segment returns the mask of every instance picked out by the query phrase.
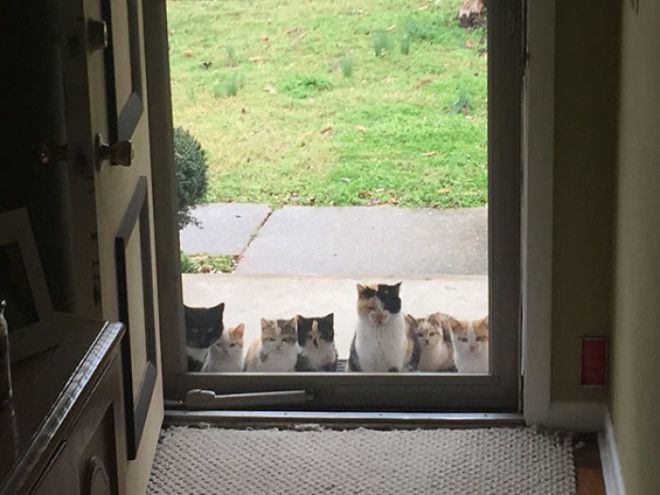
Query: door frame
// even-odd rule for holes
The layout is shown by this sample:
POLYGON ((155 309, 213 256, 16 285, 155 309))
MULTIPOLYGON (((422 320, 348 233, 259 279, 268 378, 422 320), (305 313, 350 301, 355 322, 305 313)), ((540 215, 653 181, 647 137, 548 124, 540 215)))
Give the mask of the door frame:
MULTIPOLYGON (((187 372, 185 356, 180 350, 184 348, 182 292, 179 270, 179 248, 178 231, 175 221, 176 201, 172 137, 172 117, 167 40, 166 6, 164 0, 144 1, 145 56, 147 63, 146 75, 151 128, 156 252, 160 290, 159 297, 164 389, 166 399, 181 399, 188 389, 206 384, 213 390, 210 377, 201 374, 193 375, 187 372)), ((505 219, 518 218, 517 225, 508 224, 504 234, 520 239, 519 245, 504 253, 491 248, 489 268, 492 281, 492 267, 497 266, 508 273, 508 277, 503 273, 495 278, 503 285, 489 290, 491 299, 496 290, 507 295, 512 302, 494 325, 499 326, 511 322, 519 328, 518 338, 525 336, 525 349, 521 349, 522 356, 527 356, 532 333, 523 328, 531 323, 525 316, 531 293, 536 288, 529 281, 538 282, 538 277, 529 277, 529 269, 537 269, 529 260, 544 253, 535 251, 539 244, 529 242, 535 238, 529 224, 534 215, 529 215, 529 209, 537 207, 518 195, 522 202, 517 209, 515 203, 508 205, 509 211, 505 213, 489 207, 489 227, 505 219), (493 263, 493 259, 499 255, 505 262, 493 263), (523 251, 525 259, 521 259, 519 250, 523 251)), ((513 119, 518 137, 518 144, 503 149, 498 138, 506 131, 505 126, 489 126, 489 161, 495 156, 519 156, 521 160, 517 182, 505 182, 504 186, 514 190, 520 195, 529 195, 532 191, 530 178, 537 176, 528 169, 548 161, 531 162, 528 158, 535 152, 545 153, 540 143, 538 148, 534 148, 537 129, 531 132, 529 115, 539 115, 538 106, 532 105, 528 96, 524 117, 522 105, 522 76, 524 65, 522 56, 503 67, 493 65, 493 57, 489 58, 489 79, 499 70, 508 70, 509 85, 505 76, 500 75, 501 91, 510 98, 500 98, 498 105, 492 107, 489 99, 489 113, 520 111, 521 120, 513 119), (518 85, 521 90, 512 100, 512 88, 518 85), (526 145, 524 161, 521 145, 526 145)), ((518 22, 525 8, 521 0, 519 12, 511 0, 499 13, 503 39, 522 45, 522 39, 515 40, 510 27, 518 22)), ((454 376, 445 377, 450 388, 470 382, 483 386, 484 399, 488 398, 488 391, 498 378, 491 376, 454 376)), ((410 392, 410 376, 381 375, 377 379, 384 380, 396 390, 396 394, 410 392)), ((489 169, 489 191, 495 180, 501 188, 502 178, 489 169)), ((303 384, 312 379, 299 372, 297 379, 286 385, 303 384)), ((514 408, 510 400, 508 406, 491 410, 520 411, 520 403, 514 408)), ((373 377, 344 377, 331 377, 335 381, 348 378, 362 381, 373 377)), ((244 374, 239 378, 237 373, 238 382, 246 382, 252 377, 244 374)), ((516 401, 522 399, 525 391, 517 389, 516 401)), ((469 406, 484 409, 484 400, 469 406)), ((513 32, 522 38, 523 30, 521 25, 520 29, 514 28, 513 32)), ((412 375, 421 382, 428 380, 422 375, 412 375)), ((269 378, 260 377, 268 390, 269 378)), ((495 30, 492 25, 489 29, 489 45, 491 33, 495 30)), ((531 362, 523 357, 520 365, 531 362)), ((550 19, 554 20, 554 2, 550 19)), ((533 12, 538 16, 539 8, 533 12)))

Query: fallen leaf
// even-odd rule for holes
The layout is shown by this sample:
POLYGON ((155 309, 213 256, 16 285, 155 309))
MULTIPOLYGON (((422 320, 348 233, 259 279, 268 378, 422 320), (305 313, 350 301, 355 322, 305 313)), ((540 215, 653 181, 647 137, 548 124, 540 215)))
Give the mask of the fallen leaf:
POLYGON ((269 37, 266 35, 262 35, 260 39, 261 39, 262 42, 267 42, 269 41, 269 37))
POLYGON ((268 84, 263 87, 263 91, 273 94, 277 93, 277 90, 272 85, 268 84))
POLYGON ((192 57, 193 55, 193 51, 189 49, 183 51, 183 55, 186 57, 192 57))
POLYGON ((393 24, 386 28, 387 31, 391 31, 395 30, 397 26, 395 25, 397 24, 393 24))
POLYGON ((350 183, 351 181, 351 179, 346 177, 343 177, 339 180, 342 182, 346 183, 350 183))
POLYGON ((450 188, 443 188, 436 191, 440 194, 446 194, 452 191, 451 190, 450 188))
POLYGON ((320 131, 320 135, 321 134, 325 136, 329 135, 332 133, 333 127, 331 126, 327 126, 320 131))
POLYGON ((306 37, 308 35, 306 34, 308 33, 305 32, 301 33, 298 37, 298 39, 302 39, 306 37))
POLYGON ((368 130, 367 128, 361 125, 353 125, 354 129, 359 132, 364 132, 368 130))
POLYGON ((472 48, 474 45, 474 41, 467 39, 464 44, 465 48, 472 48))
POLYGON ((263 56, 259 55, 258 56, 254 56, 249 58, 248 60, 251 62, 256 63, 262 63, 264 60, 263 56))
POLYGON ((201 64, 202 67, 206 69, 209 68, 212 64, 212 62, 210 61, 203 61, 201 64))
POLYGON ((428 157, 436 156, 438 153, 438 151, 430 151, 428 152, 422 153, 421 156, 428 157))
POLYGON ((242 114, 246 114, 247 112, 248 111, 244 108, 242 108, 241 111, 242 114))

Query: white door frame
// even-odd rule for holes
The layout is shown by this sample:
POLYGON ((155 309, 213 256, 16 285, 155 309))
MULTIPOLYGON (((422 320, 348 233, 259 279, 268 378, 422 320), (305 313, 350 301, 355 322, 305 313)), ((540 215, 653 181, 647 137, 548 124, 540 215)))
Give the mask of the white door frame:
POLYGON ((553 402, 551 396, 553 237, 553 201, 555 86, 555 14, 556 0, 527 1, 527 35, 528 67, 523 120, 523 197, 521 226, 522 246, 521 250, 522 268, 522 327, 523 413, 526 423, 578 430, 598 430, 602 428, 605 414, 605 405, 598 402, 553 402))

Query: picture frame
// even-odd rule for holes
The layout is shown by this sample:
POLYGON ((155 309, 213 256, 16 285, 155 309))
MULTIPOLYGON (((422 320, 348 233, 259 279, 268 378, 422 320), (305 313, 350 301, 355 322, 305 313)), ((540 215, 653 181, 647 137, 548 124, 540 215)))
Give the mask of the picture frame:
POLYGON ((143 98, 139 20, 139 0, 125 0, 116 2, 109 0, 103 0, 101 5, 103 18, 107 24, 108 42, 104 55, 104 63, 107 83, 106 90, 110 138, 111 142, 127 141, 131 139, 144 110, 143 98), (118 18, 117 11, 120 7, 126 9, 126 16, 128 32, 130 67, 130 93, 124 102, 119 102, 115 65, 115 47, 113 43, 113 22, 117 22, 118 18))
POLYGON ((15 363, 59 344, 65 323, 53 309, 40 258, 33 234, 27 209, 22 208, 0 213, 0 299, 7 299, 7 308, 6 317, 9 329, 10 351, 10 361, 15 363))
POLYGON ((151 236, 151 229, 149 217, 147 180, 145 176, 140 176, 115 237, 115 253, 119 316, 119 320, 124 323, 127 330, 122 342, 122 360, 124 387, 128 459, 132 460, 136 458, 157 378, 157 355, 153 290, 151 236), (131 239, 139 231, 139 246, 141 270, 143 311, 144 317, 146 364, 140 380, 138 390, 134 390, 131 339, 131 316, 129 308, 129 299, 133 296, 129 282, 129 272, 127 250, 131 239))

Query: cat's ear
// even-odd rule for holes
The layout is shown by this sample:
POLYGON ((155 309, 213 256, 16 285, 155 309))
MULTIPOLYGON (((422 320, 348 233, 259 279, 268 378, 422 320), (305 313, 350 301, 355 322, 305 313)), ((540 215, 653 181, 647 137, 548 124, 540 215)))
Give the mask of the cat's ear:
POLYGON ((241 323, 231 330, 231 335, 236 335, 241 338, 243 337, 245 329, 245 323, 241 323))
POLYGON ((475 323, 475 327, 477 328, 481 328, 487 330, 488 330, 489 324, 489 317, 487 314, 483 319, 479 320, 475 323))
POLYGON ((260 321, 262 330, 271 327, 271 322, 268 320, 263 318, 262 317, 260 321))
POLYGON ((394 292, 398 295, 400 291, 400 288, 402 284, 402 282, 401 281, 391 286, 394 288, 394 292))
POLYGON ((413 315, 407 314, 405 315, 405 319, 409 327, 412 328, 416 327, 417 321, 416 323, 416 319, 412 316, 413 315))
POLYGON ((434 323, 437 326, 442 326, 443 321, 445 321, 448 317, 447 315, 443 313, 438 312, 431 315, 430 316, 430 321, 434 323))
POLYGON ((329 325, 333 326, 334 322, 334 313, 330 313, 325 316, 321 319, 329 323, 329 325))
POLYGON ((357 283, 359 284, 356 285, 357 289, 358 295, 360 295, 364 293, 367 289, 367 288, 365 285, 357 283))
POLYGON ((291 319, 286 321, 286 326, 289 326, 293 328, 293 329, 297 329, 297 325, 298 321, 297 316, 292 318, 291 319))
POLYGON ((461 322, 450 316, 448 316, 442 323, 443 327, 450 331, 450 332, 454 332, 460 329, 462 326, 461 322))

